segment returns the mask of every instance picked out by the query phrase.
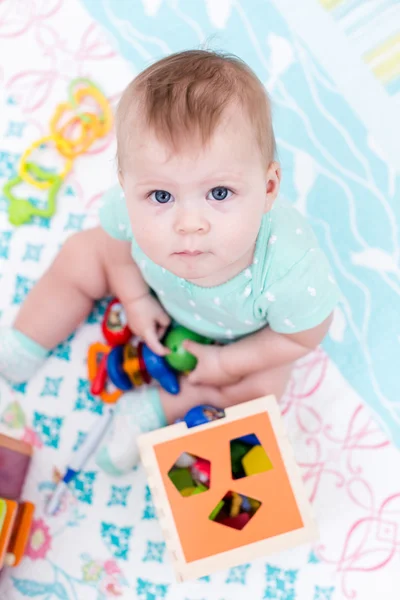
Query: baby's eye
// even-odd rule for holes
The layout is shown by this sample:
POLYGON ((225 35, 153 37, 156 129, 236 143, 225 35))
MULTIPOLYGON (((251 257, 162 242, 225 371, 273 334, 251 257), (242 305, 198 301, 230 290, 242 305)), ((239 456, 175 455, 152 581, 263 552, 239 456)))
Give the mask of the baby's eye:
POLYGON ((221 186, 218 186, 211 189, 207 197, 207 199, 220 201, 224 200, 228 198, 232 195, 232 191, 225 187, 221 186))
POLYGON ((154 201, 161 204, 165 204, 169 202, 173 197, 168 191, 162 190, 155 190, 150 194, 150 198, 154 201))

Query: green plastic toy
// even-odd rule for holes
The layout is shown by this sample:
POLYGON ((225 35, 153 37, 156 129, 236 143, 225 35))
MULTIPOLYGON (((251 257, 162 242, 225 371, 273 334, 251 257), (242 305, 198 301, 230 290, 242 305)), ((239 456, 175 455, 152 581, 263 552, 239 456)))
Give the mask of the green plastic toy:
POLYGON ((22 183, 24 183, 21 177, 17 176, 8 181, 5 185, 3 189, 4 194, 9 201, 9 206, 8 210, 9 216, 9 220, 12 225, 19 226, 30 221, 32 217, 37 216, 45 218, 49 218, 53 216, 56 206, 56 197, 61 186, 62 182, 62 178, 58 176, 43 170, 39 166, 34 163, 26 163, 27 171, 39 181, 49 181, 51 184, 48 190, 47 203, 46 208, 41 209, 36 207, 27 199, 19 198, 13 194, 12 189, 22 183))
POLYGON ((171 352, 165 358, 167 362, 171 367, 180 372, 188 372, 193 370, 196 366, 197 362, 197 358, 183 347, 183 342, 188 339, 201 344, 211 344, 212 340, 196 333, 182 326, 178 326, 170 331, 167 335, 164 341, 165 345, 169 348, 171 352))

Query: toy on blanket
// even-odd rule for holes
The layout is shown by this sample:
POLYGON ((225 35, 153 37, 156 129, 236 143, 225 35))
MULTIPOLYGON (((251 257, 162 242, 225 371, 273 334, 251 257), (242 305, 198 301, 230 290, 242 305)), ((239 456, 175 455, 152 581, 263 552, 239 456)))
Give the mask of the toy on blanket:
POLYGON ((142 434, 138 439, 141 458, 148 475, 148 480, 162 529, 166 534, 166 542, 174 563, 176 575, 179 581, 205 576, 214 571, 228 568, 270 553, 284 550, 315 539, 317 533, 306 494, 284 430, 278 405, 274 396, 268 396, 228 408, 224 411, 205 405, 192 408, 180 422, 159 430, 142 434))
POLYGON ((69 101, 58 105, 50 122, 50 134, 34 142, 22 155, 18 168, 18 175, 7 182, 3 189, 4 194, 9 201, 8 215, 10 223, 16 226, 29 222, 33 216, 48 218, 53 216, 56 206, 56 197, 63 181, 70 171, 76 158, 88 150, 96 140, 108 134, 111 129, 113 120, 111 107, 105 96, 93 82, 84 78, 79 78, 72 81, 69 87, 69 101), (32 161, 31 155, 34 151, 51 145, 57 150, 64 162, 63 170, 59 174, 40 166, 32 161), (47 191, 47 200, 45 208, 37 208, 30 200, 17 197, 13 192, 14 188, 22 183, 26 183, 38 189, 47 191), (89 98, 97 105, 97 109, 91 108, 90 112, 86 111, 82 112, 81 104, 89 98))
POLYGON ((179 394, 179 384, 176 371, 186 372, 193 369, 197 362, 195 357, 184 348, 182 344, 185 339, 190 339, 207 344, 212 341, 180 326, 174 328, 166 335, 165 344, 172 351, 165 358, 158 356, 143 342, 134 343, 133 335, 128 326, 124 310, 119 300, 115 299, 107 307, 102 324, 102 332, 108 344, 98 342, 90 346, 88 356, 88 369, 92 395, 98 395, 105 403, 113 403, 117 401, 123 392, 150 382, 153 378, 167 391, 171 394, 179 394))
POLYGON ((5 566, 17 566, 23 557, 30 533, 35 505, 29 502, 20 501, 22 491, 32 455, 32 447, 26 443, 4 435, 0 435, 0 570, 5 566))

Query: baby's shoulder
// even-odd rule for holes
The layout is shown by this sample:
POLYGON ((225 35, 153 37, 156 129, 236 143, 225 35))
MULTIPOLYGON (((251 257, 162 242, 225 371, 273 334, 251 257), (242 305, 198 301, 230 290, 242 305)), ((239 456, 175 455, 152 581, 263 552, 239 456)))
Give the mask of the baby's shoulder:
POLYGON ((304 248, 309 246, 310 244, 317 243, 316 237, 310 224, 304 216, 292 205, 286 201, 278 199, 270 213, 271 218, 270 225, 271 236, 274 235, 282 241, 288 244, 294 248, 304 248))
POLYGON ((310 252, 319 248, 319 243, 311 226, 303 215, 299 211, 286 201, 278 199, 271 211, 264 216, 261 234, 257 250, 257 261, 263 268, 264 274, 268 273, 268 278, 281 278, 310 252))

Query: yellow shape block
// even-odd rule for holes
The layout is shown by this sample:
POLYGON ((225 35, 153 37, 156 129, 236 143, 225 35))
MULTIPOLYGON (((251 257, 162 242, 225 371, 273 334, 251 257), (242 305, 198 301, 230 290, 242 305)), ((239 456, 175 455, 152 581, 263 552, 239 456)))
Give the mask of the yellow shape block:
POLYGON ((243 468, 247 476, 253 475, 271 470, 273 466, 265 451, 263 447, 259 445, 255 446, 243 457, 242 462, 243 468))
POLYGON ((196 487, 191 487, 187 488, 180 490, 180 494, 185 497, 188 497, 196 493, 196 487))
POLYGON ((239 514, 242 502, 242 498, 241 497, 238 493, 234 492, 232 492, 232 501, 230 515, 231 517, 235 517, 239 514))

